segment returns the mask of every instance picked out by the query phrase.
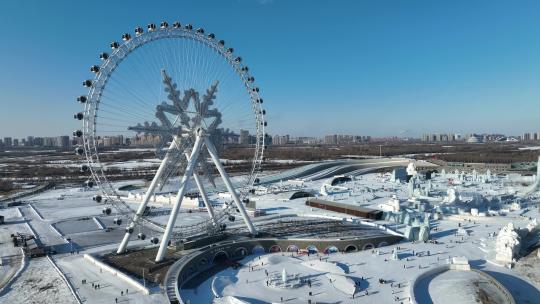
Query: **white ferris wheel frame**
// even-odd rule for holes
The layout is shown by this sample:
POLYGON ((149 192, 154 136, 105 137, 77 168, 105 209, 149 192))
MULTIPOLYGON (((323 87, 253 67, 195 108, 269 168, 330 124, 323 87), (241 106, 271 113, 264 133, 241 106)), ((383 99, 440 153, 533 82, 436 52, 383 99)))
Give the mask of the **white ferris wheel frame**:
MULTIPOLYGON (((265 112, 262 107, 262 100, 259 94, 259 88, 253 85, 254 79, 245 65, 226 48, 222 40, 218 41, 213 34, 205 36, 202 29, 194 30, 191 25, 181 26, 177 23, 171 28, 164 22, 161 27, 157 28, 151 24, 148 31, 138 31, 133 38, 129 34, 124 34, 122 43, 111 44, 113 51, 103 61, 90 85, 84 108, 82 133, 84 152, 90 173, 96 184, 101 190, 108 203, 112 204, 121 215, 133 217, 126 229, 126 233, 116 253, 124 253, 135 225, 144 220, 143 213, 167 161, 168 153, 164 157, 137 211, 133 210, 121 199, 113 185, 109 182, 104 168, 99 159, 97 137, 98 115, 100 99, 110 77, 122 61, 132 52, 141 46, 162 39, 191 39, 199 42, 217 52, 231 66, 245 86, 250 98, 256 126, 254 156, 246 187, 252 187, 261 168, 265 146, 265 130, 266 122, 264 118, 265 112)), ((193 168, 203 147, 207 149, 211 157, 246 224, 249 231, 253 236, 257 233, 239 197, 221 163, 214 145, 204 133, 197 137, 190 156, 186 155, 188 162, 167 226, 156 257, 156 263, 163 260, 174 226, 175 221, 186 189, 185 184, 189 178, 193 177, 213 223, 217 224, 212 206, 208 201, 207 194, 197 173, 193 172, 193 168)), ((178 144, 175 137, 171 143, 170 150, 178 144)))

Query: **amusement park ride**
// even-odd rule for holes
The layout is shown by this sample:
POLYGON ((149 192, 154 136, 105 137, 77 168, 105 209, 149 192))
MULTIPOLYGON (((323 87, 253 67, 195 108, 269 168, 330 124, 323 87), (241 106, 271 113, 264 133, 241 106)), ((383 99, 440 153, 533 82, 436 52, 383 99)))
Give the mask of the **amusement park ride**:
MULTIPOLYGON (((149 24, 146 31, 137 26, 134 37, 127 33, 122 35, 123 43, 111 42, 112 52, 99 55, 103 63, 90 67, 95 74, 94 80, 85 80, 82 84, 90 90, 78 99, 84 106, 84 111, 75 114, 75 118, 82 121, 83 129, 74 131, 75 136, 82 138, 82 145, 75 149, 76 153, 85 156, 87 163, 81 166, 81 171, 90 173, 93 178, 85 183, 89 186, 97 185, 103 194, 94 197, 94 201, 114 207, 117 213, 117 225, 122 223, 121 217, 126 219, 125 234, 117 250, 118 255, 125 252, 129 241, 137 226, 146 223, 163 226, 145 218, 144 213, 153 194, 178 178, 179 184, 172 210, 166 225, 155 260, 160 263, 165 257, 171 238, 181 238, 202 232, 201 227, 205 227, 207 231, 226 228, 220 222, 235 210, 240 213, 250 234, 255 236, 257 232, 244 207, 245 197, 256 182, 263 158, 266 121, 258 86, 254 86, 254 78, 241 58, 233 55, 234 49, 225 47, 225 41, 216 39, 214 34, 205 35, 203 28, 195 29, 189 24, 182 26, 177 21, 170 27, 166 21, 159 26, 149 24), (121 198, 112 182, 105 164, 99 160, 103 157, 102 141, 112 135, 131 136, 154 143, 161 162, 141 201, 136 211, 121 198), (176 226, 177 216, 192 178, 208 212, 210 220, 197 226, 176 226), (248 162, 250 166, 248 174, 237 178, 233 182, 220 161, 220 151, 232 143, 247 146, 252 156, 248 162), (234 203, 219 211, 214 210, 208 196, 209 188, 216 188, 212 165, 218 170, 225 189, 229 192, 234 203), (254 134, 247 142, 236 134, 242 130, 254 134)), ((143 240, 146 236, 139 233, 138 237, 143 240)))

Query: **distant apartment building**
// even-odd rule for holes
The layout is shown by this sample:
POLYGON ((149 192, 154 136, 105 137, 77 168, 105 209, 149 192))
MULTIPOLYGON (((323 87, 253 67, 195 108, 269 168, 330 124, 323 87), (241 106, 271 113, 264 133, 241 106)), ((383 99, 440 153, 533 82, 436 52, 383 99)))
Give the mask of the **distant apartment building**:
POLYGON ((135 146, 152 146, 158 144, 160 141, 160 137, 155 135, 138 135, 132 138, 131 139, 131 144, 135 146))
POLYGON ((526 132, 521 136, 521 140, 524 141, 540 141, 540 132, 526 132))
POLYGON ((44 137, 42 146, 47 147, 52 147, 56 145, 56 138, 52 137, 44 137))
POLYGON ((422 141, 429 142, 448 142, 461 141, 463 137, 459 134, 451 133, 424 133, 426 134, 422 134, 421 139, 422 141))
POLYGON ((44 138, 40 137, 35 137, 33 143, 34 146, 44 146, 44 138))
POLYGON ((324 138, 324 144, 329 145, 336 145, 338 140, 338 135, 336 134, 332 135, 326 135, 324 138))
POLYGON ((272 144, 275 145, 285 145, 289 143, 290 141, 290 135, 284 135, 282 136, 278 135, 274 135, 272 138, 272 144))
POLYGON ((324 138, 324 144, 331 145, 347 145, 354 144, 371 141, 371 137, 369 136, 349 135, 337 134, 334 134, 330 135, 326 135, 324 138))
POLYGON ((13 145, 14 147, 18 147, 19 145, 19 139, 15 139, 17 138, 13 139, 13 145))
POLYGON ((240 136, 239 141, 240 139, 240 144, 248 144, 250 143, 249 132, 250 131, 246 130, 241 129, 240 132, 240 136))
POLYGON ((296 143, 301 144, 317 144, 319 142, 317 138, 313 137, 299 137, 296 139, 296 143))
POLYGON ((56 146, 59 147, 66 148, 71 146, 70 141, 70 137, 68 136, 59 136, 57 137, 56 146))
POLYGON ((34 146, 34 137, 32 136, 27 136, 26 141, 26 146, 34 146))
POLYGON ((6 147, 11 147, 12 145, 12 138, 10 137, 4 137, 3 142, 3 146, 6 147))
POLYGON ((38 144, 35 146, 52 147, 67 148, 71 146, 70 137, 68 136, 58 136, 56 137, 49 137, 37 138, 35 139, 35 143, 36 143, 36 139, 40 140, 37 140, 38 144))
POLYGON ((75 146, 79 145, 83 145, 84 142, 82 137, 78 137, 74 136, 73 138, 72 136, 72 145, 75 146))
POLYGON ((124 144, 124 137, 121 135, 117 135, 119 136, 108 136, 101 138, 98 140, 98 144, 99 146, 108 147, 120 146, 124 144))

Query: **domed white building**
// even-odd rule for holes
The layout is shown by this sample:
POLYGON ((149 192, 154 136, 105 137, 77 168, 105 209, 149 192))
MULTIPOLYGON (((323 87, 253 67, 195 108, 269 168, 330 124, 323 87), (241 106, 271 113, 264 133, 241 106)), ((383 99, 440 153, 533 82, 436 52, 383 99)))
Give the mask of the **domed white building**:
POLYGON ((483 141, 483 140, 480 136, 476 135, 472 135, 467 139, 467 143, 482 143, 483 141))

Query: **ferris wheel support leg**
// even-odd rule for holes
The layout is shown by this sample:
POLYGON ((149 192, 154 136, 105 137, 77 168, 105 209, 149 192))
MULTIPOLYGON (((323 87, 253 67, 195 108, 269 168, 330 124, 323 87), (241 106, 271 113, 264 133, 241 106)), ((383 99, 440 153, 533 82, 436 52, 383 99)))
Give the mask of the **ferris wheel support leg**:
MULTIPOLYGON (((124 253, 128 244, 131 235, 132 234, 128 231, 134 228, 136 224, 142 216, 151 197, 152 196, 157 185, 157 182, 163 173, 165 167, 168 161, 170 153, 167 152, 158 169, 146 192, 144 197, 127 229, 123 239, 117 251, 117 255, 118 254, 124 253)), ((174 138, 170 146, 168 152, 175 148, 176 142, 176 138, 174 138)))
MULTIPOLYGON (((204 203, 207 210, 214 226, 217 226, 217 222, 213 208, 204 189, 202 181, 200 180, 200 176, 196 173, 194 173, 193 176, 204 203)), ((188 161, 190 157, 188 153, 184 153, 188 161)))
POLYGON ((257 232, 248 215, 242 203, 239 198, 237 193, 232 184, 227 174, 220 161, 219 157, 215 148, 212 142, 207 138, 205 138, 205 144, 213 161, 219 172, 222 178, 236 205, 239 210, 244 221, 250 233, 255 236, 257 232))
POLYGON ((170 239, 176 220, 186 189, 187 183, 191 175, 193 175, 193 171, 200 153, 201 147, 203 143, 203 139, 199 136, 197 136, 196 140, 183 176, 180 185, 168 222, 158 251, 156 257, 155 262, 161 262, 165 256, 167 251, 168 243, 170 239))
POLYGON ((216 219, 212 204, 211 203, 208 199, 208 197, 206 193, 199 175, 196 172, 193 176, 206 208, 212 220, 212 224, 213 223, 215 227, 218 224, 216 219))

